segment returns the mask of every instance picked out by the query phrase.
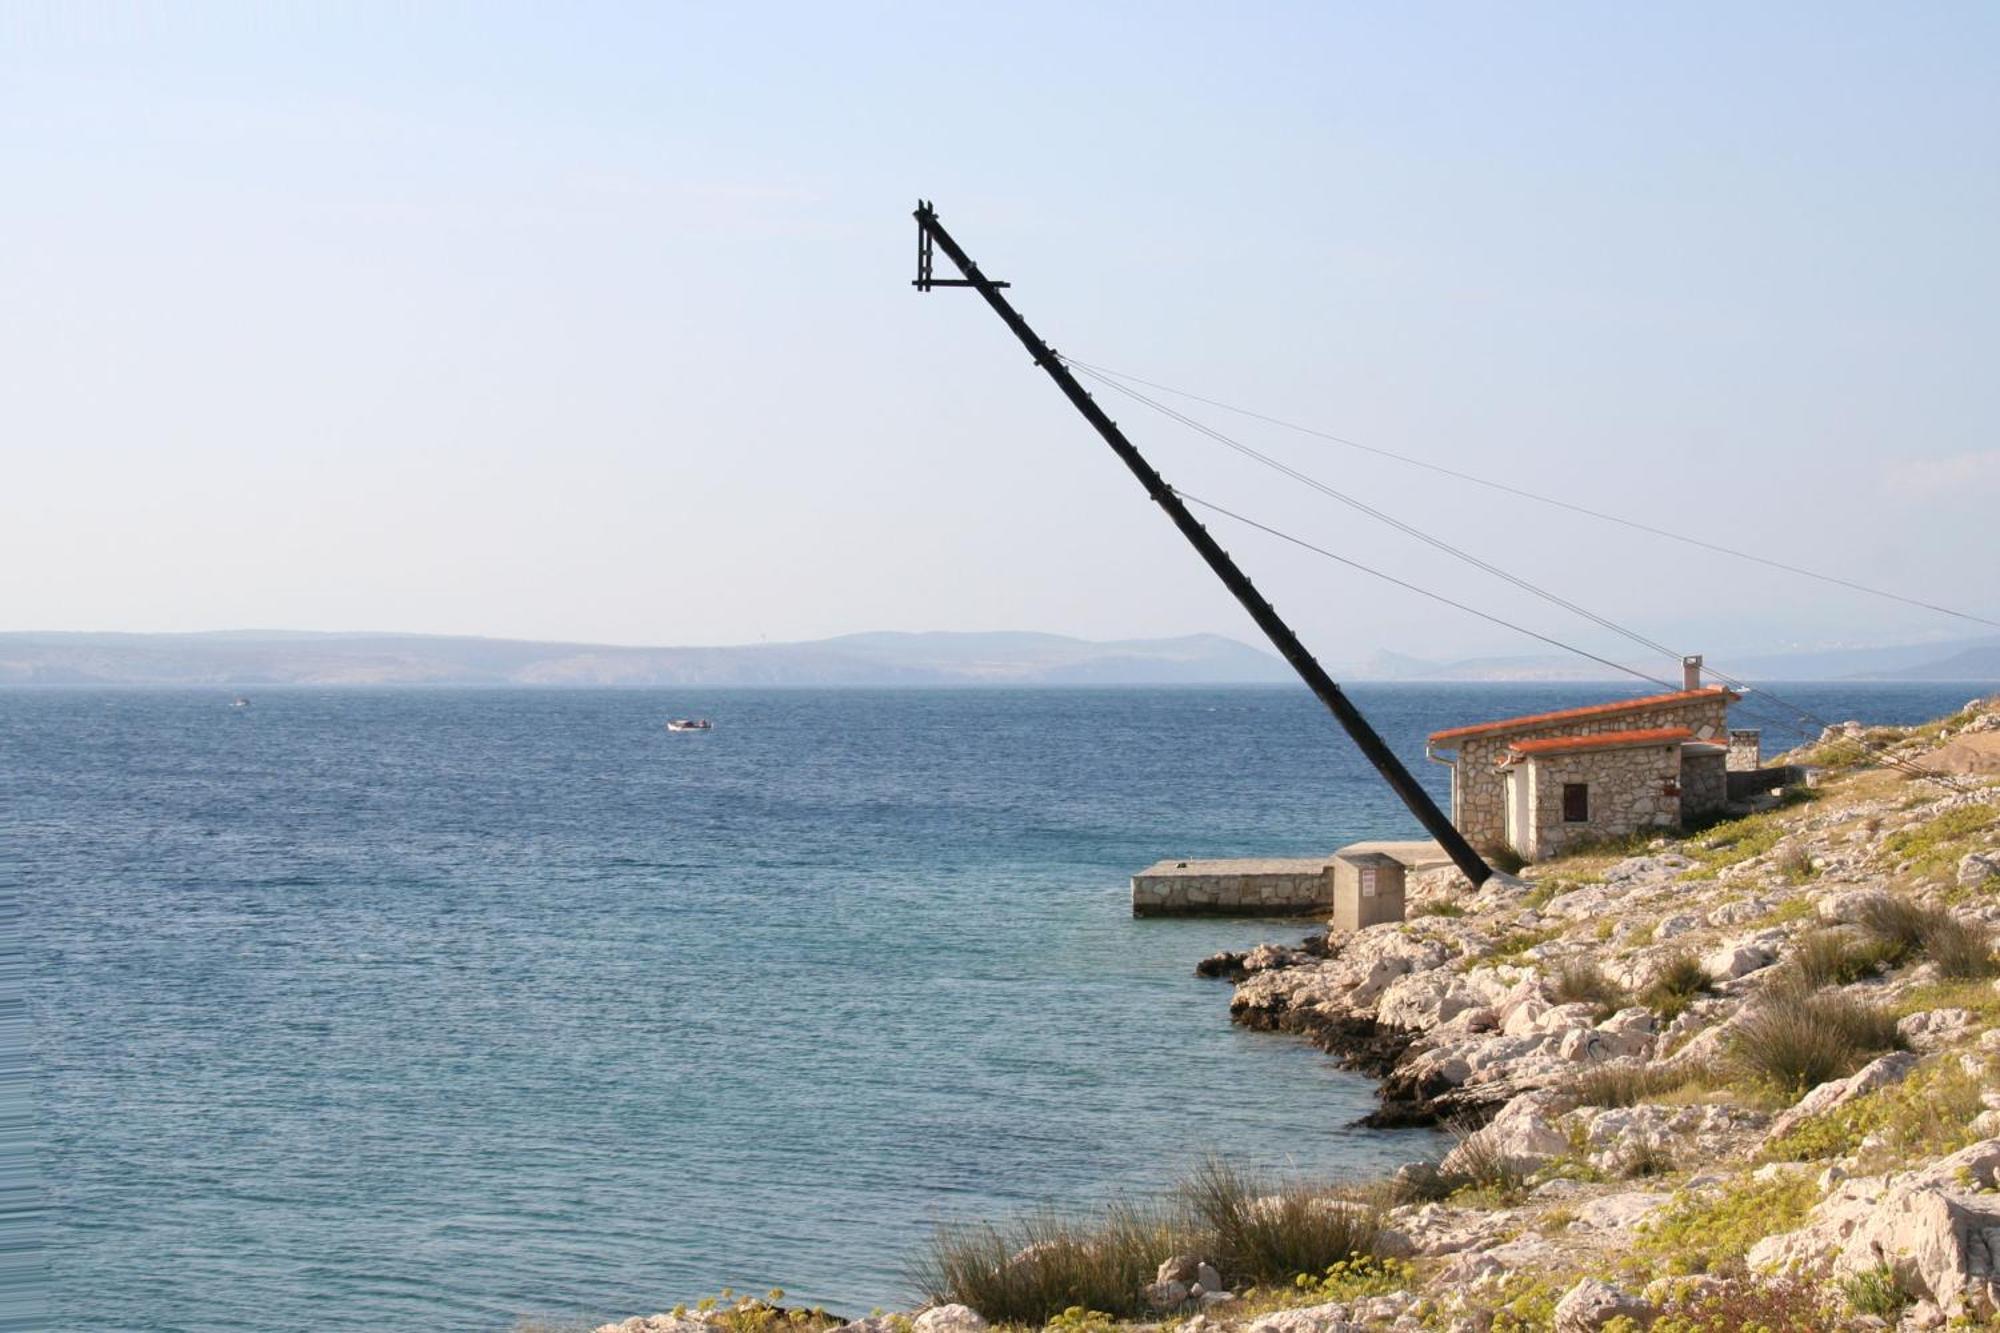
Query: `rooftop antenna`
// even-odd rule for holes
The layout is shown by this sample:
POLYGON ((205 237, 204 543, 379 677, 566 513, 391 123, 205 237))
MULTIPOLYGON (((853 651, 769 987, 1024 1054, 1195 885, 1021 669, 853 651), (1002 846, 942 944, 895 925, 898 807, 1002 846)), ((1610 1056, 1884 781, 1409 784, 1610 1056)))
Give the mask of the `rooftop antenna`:
POLYGON ((918 270, 913 286, 921 293, 937 287, 972 287, 979 292, 1078 411, 1114 451, 1312 691, 1329 710, 1405 805, 1476 888, 1494 873, 1262 595, 1159 474, 1083 388, 1067 366, 1000 293, 1010 284, 987 278, 944 229, 930 201, 920 200, 914 216, 918 226, 918 270), (933 277, 933 246, 947 255, 962 276, 954 279, 933 277))

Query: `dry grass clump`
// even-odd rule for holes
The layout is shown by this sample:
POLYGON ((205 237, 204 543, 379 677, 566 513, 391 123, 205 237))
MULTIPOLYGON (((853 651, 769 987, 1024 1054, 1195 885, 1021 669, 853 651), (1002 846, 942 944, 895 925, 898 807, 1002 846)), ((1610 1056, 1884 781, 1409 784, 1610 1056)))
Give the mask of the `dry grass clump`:
POLYGON ((1777 987, 1763 995, 1732 1032, 1731 1057, 1743 1074, 1792 1100, 1819 1084, 1852 1073, 1873 1056, 1902 1046, 1893 1013, 1837 993, 1777 987))
POLYGON ((1810 931, 1799 937, 1787 964, 1788 968, 1807 989, 1850 984, 1876 973, 1888 957, 1879 941, 1842 928, 1824 928, 1810 931))
POLYGON ((1318 1274, 1336 1262, 1374 1253, 1382 1229, 1379 1212, 1364 1204, 1338 1199, 1297 1181, 1274 1183, 1242 1172, 1211 1156, 1180 1188, 1179 1197, 1189 1214, 1210 1237, 1209 1252, 1230 1280, 1265 1284, 1290 1282, 1300 1274, 1318 1274))
POLYGON ((1660 1018, 1669 1020, 1679 1015, 1697 997, 1713 990, 1713 982, 1692 953, 1682 951, 1670 956, 1639 996, 1640 1002, 1655 1012, 1660 1018))
POLYGON ((1120 1201, 1082 1219, 1042 1211, 1005 1227, 988 1224, 941 1226, 911 1266, 911 1283, 932 1302, 967 1304, 993 1323, 1038 1326, 1075 1307, 1121 1317, 1153 1317, 1141 1294, 1164 1259, 1177 1254, 1195 1254, 1215 1263, 1230 1284, 1291 1285, 1300 1274, 1320 1275, 1334 1265, 1375 1255, 1382 1227, 1378 1202, 1345 1199, 1298 1181, 1272 1181, 1210 1158, 1163 1201, 1145 1206, 1120 1201))
POLYGON ((1600 1064, 1581 1073, 1569 1082, 1566 1089, 1583 1106, 1610 1108, 1628 1107, 1655 1100, 1704 1079, 1706 1071, 1692 1064, 1664 1065, 1638 1061, 1600 1064))
POLYGON ((1903 896, 1885 894, 1868 901, 1861 913, 1861 926, 1876 940, 1885 961, 1895 964, 1919 955, 1929 958, 1945 977, 1965 979, 1989 976, 2000 970, 1994 955, 1991 940, 1984 928, 1958 920, 1946 907, 1924 905, 1903 896))
POLYGON ((987 1223, 939 1227, 912 1265, 912 1284, 933 1302, 967 1304, 992 1322, 1039 1326, 1068 1308, 1077 1307, 1122 1316, 1143 1314, 1142 1288, 1154 1281, 1158 1265, 1170 1255, 1199 1252, 1201 1238, 1176 1209, 1120 1203, 1109 1205, 1096 1217, 1081 1221, 1051 1212, 1034 1213, 1005 1228, 987 1223))
POLYGON ((1600 1018, 1624 1007, 1630 1001, 1627 991, 1607 977, 1596 962, 1588 959, 1577 959, 1564 962, 1557 969, 1554 976, 1554 993, 1558 1003, 1588 1003, 1597 1007, 1600 1018))

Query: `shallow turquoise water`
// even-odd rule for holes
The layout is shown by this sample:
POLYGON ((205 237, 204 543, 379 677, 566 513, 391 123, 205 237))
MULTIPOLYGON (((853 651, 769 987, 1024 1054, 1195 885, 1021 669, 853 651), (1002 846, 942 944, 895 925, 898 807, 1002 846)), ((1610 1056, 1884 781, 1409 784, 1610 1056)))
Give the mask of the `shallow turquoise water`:
MULTIPOLYGON (((1299 1042, 1230 1028, 1226 987, 1190 976, 1210 950, 1300 933, 1285 923, 1132 922, 1124 877, 1162 855, 1307 854, 1412 827, 1308 695, 1291 689, 1110 691, 259 692, 246 710, 217 693, 72 690, 0 693, 0 839, 23 892, 51 1230, 49 1273, 63 1325, 131 1328, 504 1327, 523 1315, 622 1317, 734 1285, 855 1311, 908 1298, 901 1267, 932 1222, 1161 1187, 1210 1147, 1252 1163, 1322 1172, 1374 1171, 1431 1150, 1428 1135, 1355 1130, 1372 1092, 1299 1042), (660 722, 683 712, 713 716, 712 735, 667 735, 660 722)), ((1425 729, 1616 693, 1570 687, 1364 688, 1355 694, 1424 778, 1442 791, 1444 770, 1419 762, 1425 729)), ((1785 691, 1829 716, 1911 721, 1956 707, 1971 687, 1798 686, 1785 691)))

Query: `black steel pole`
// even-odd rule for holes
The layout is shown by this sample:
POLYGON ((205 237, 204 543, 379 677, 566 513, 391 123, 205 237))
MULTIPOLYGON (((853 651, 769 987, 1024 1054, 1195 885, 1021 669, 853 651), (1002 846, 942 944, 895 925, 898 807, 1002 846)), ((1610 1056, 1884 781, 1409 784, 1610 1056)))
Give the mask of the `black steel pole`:
MULTIPOLYGON (((1299 675, 1338 720, 1353 741, 1475 887, 1489 878, 1493 871, 1467 841, 1226 552, 1074 377, 1064 362, 1041 339, 942 227, 931 205, 925 201, 914 213, 920 230, 959 267, 966 285, 975 287, 1065 395, 1122 460, 1299 675)), ((923 273, 917 286, 945 285, 923 273)))

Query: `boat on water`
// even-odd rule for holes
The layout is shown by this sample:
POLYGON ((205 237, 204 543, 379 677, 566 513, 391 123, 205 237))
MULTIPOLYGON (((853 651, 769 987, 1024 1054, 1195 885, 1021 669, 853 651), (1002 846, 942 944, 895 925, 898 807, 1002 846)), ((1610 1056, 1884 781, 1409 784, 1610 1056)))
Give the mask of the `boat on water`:
POLYGON ((712 721, 705 719, 676 718, 668 721, 665 728, 671 732, 705 732, 713 729, 712 721))
POLYGON ((240 696, 235 696, 230 707, 238 709, 246 708, 250 706, 250 702, 246 697, 240 696))

